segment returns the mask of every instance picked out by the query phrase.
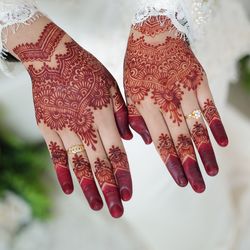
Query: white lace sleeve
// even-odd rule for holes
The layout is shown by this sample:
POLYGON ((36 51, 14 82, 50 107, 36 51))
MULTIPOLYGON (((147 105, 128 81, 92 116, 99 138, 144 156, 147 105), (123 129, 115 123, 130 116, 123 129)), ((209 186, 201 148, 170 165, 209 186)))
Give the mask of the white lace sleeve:
POLYGON ((211 13, 212 9, 212 5, 214 4, 214 0, 137 0, 136 13, 132 24, 137 24, 141 23, 151 16, 155 16, 162 15, 168 16, 177 29, 185 34, 191 42, 199 38, 202 34, 202 24, 206 23, 207 20, 211 13))
POLYGON ((34 0, 1 0, 0 3, 0 59, 0 68, 3 72, 7 73, 7 66, 4 60, 6 55, 7 50, 5 45, 7 41, 7 37, 9 30, 5 29, 9 26, 13 27, 12 28, 11 31, 14 32, 17 30, 20 24, 28 24, 32 23, 35 19, 41 15, 38 11, 34 0))

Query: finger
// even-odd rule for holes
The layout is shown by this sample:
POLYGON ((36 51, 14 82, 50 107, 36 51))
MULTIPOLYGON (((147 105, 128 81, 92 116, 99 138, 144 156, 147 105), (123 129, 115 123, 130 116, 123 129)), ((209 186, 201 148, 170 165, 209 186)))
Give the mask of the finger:
MULTIPOLYGON (((68 152, 68 156, 72 167, 75 174, 78 180, 82 190, 88 202, 90 207, 94 210, 100 210, 103 206, 102 198, 101 197, 97 188, 91 168, 87 155, 85 151, 82 152, 76 153, 74 153, 68 152)), ((82 143, 80 139, 76 134, 72 132, 67 129, 64 129, 64 130, 60 132, 60 136, 62 139, 66 149, 69 149, 77 145, 82 145, 82 143)))
POLYGON ((194 149, 189 132, 182 113, 181 109, 177 108, 175 110, 171 110, 171 112, 163 112, 163 116, 168 127, 171 135, 179 157, 181 161, 186 176, 190 184, 195 192, 200 193, 205 190, 205 184, 200 170, 197 161, 194 149), (174 122, 173 116, 175 118, 178 113, 179 122, 174 122))
POLYGON ((115 82, 113 86, 111 88, 111 93, 113 104, 115 119, 117 127, 119 131, 120 135, 123 139, 128 140, 132 139, 133 135, 131 131, 130 132, 128 117, 128 111, 124 101, 121 94, 118 86, 116 82, 115 82))
POLYGON ((128 115, 129 123, 133 130, 134 130, 139 134, 140 134, 145 143, 146 144, 150 144, 152 141, 151 135, 143 118, 140 114, 135 105, 134 105, 129 97, 127 97, 128 113, 128 115))
POLYGON ((204 76, 204 80, 202 84, 197 88, 197 97, 199 104, 200 108, 203 112, 205 118, 208 123, 212 133, 215 139, 219 145, 224 147, 228 145, 228 138, 219 114, 213 100, 212 94, 210 90, 206 76, 204 76))
POLYGON ((98 127, 99 132, 103 145, 108 156, 111 164, 112 165, 115 178, 118 185, 121 197, 124 201, 128 201, 132 195, 132 181, 129 168, 129 165, 126 153, 118 132, 117 127, 116 129, 115 122, 113 116, 111 112, 106 112, 106 123, 101 122, 101 126, 98 127))
POLYGON ((187 116, 190 114, 195 110, 199 111, 199 107, 196 96, 193 92, 188 92, 183 99, 182 104, 182 110, 186 117, 186 121, 194 143, 195 143, 197 149, 206 171, 210 176, 215 176, 218 172, 218 166, 212 145, 209 138, 208 132, 206 128, 206 126, 202 117, 198 112, 196 112, 197 116, 197 119, 187 116))
POLYGON ((123 207, 120 196, 118 188, 114 176, 112 167, 108 159, 105 151, 103 147, 102 142, 99 135, 97 131, 95 131, 96 135, 96 139, 97 143, 96 142, 94 151, 90 146, 84 145, 91 165, 95 174, 95 176, 103 193, 105 200, 111 215, 115 218, 121 217, 123 213, 123 207))
POLYGON ((61 139, 57 133, 49 128, 44 124, 40 122, 39 126, 44 138, 50 153, 51 157, 57 176, 60 185, 62 189, 65 194, 71 194, 73 191, 73 183, 69 168, 68 162, 68 158, 66 150, 61 139))
POLYGON ((146 123, 151 135, 156 149, 160 155, 168 170, 173 178, 177 184, 182 187, 186 186, 188 183, 184 172, 181 163, 177 154, 167 127, 161 113, 158 108, 154 106, 152 107, 144 105, 144 107, 140 107, 140 111, 146 123))

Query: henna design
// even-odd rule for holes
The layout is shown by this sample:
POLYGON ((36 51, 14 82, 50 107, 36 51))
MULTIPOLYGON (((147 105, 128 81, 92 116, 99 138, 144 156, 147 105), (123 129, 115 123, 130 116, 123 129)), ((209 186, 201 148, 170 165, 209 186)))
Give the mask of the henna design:
POLYGON ((199 193, 203 192, 205 189, 205 184, 200 171, 196 158, 195 153, 191 139, 187 136, 182 134, 178 136, 177 143, 177 151, 181 161, 187 178, 194 190, 199 193))
POLYGON ((88 179, 93 180, 93 175, 91 169, 90 163, 81 155, 75 154, 72 159, 73 165, 73 169, 78 179, 79 183, 83 183, 82 182, 85 178, 88 179))
POLYGON ((204 115, 209 124, 209 126, 212 122, 212 121, 216 119, 220 120, 220 117, 218 112, 215 106, 213 101, 209 99, 207 99, 204 104, 204 115))
POLYGON ((73 166, 73 170, 79 182, 85 196, 90 206, 93 210, 99 210, 103 207, 103 203, 95 183, 93 173, 92 173, 90 164, 87 160, 87 159, 82 156, 84 155, 81 155, 75 154, 72 159, 73 166))
POLYGON ((113 173, 111 165, 105 160, 100 160, 102 159, 98 158, 97 159, 94 164, 95 164, 95 174, 100 186, 102 190, 107 204, 109 209, 112 216, 116 218, 120 217, 123 213, 123 207, 121 202, 120 197, 113 173))
MULTIPOLYGON (((60 42, 65 33, 53 23, 49 23, 44 29, 37 43, 33 44, 23 44, 14 48, 15 53, 25 62, 28 62, 28 71, 31 77, 33 85, 33 95, 37 124, 44 122, 47 126, 53 130, 61 130, 67 127, 72 131, 79 135, 86 145, 91 147, 95 151, 96 137, 96 132, 94 124, 94 111, 103 109, 111 104, 111 98, 110 89, 112 86, 116 87, 113 77, 95 57, 81 48, 78 44, 71 40, 62 44, 60 42), (58 45, 66 47, 66 52, 63 54, 57 51, 58 45), (54 55, 56 62, 56 67, 49 66, 49 62, 54 55), (43 65, 37 69, 33 63, 35 61, 43 61, 43 65)), ((127 118, 126 108, 121 111, 120 117, 124 113, 127 118)), ((116 100, 116 105, 123 100, 116 100)))
POLYGON ((209 138, 207 130, 203 124, 196 122, 193 127, 192 132, 192 136, 195 144, 198 150, 202 144, 208 144, 209 142, 209 138))
POLYGON ((177 156, 174 145, 173 144, 172 140, 168 134, 163 134, 163 133, 159 136, 159 140, 158 145, 157 147, 159 151, 164 163, 167 163, 168 160, 171 155, 175 157, 177 157, 177 156))
POLYGON ((116 184, 115 179, 113 175, 112 167, 108 164, 107 164, 105 160, 102 160, 98 158, 97 159, 94 164, 95 164, 95 174, 97 179, 99 183, 101 188, 104 188, 105 185, 111 185, 115 186, 116 184))
POLYGON ((151 16, 151 17, 144 21, 143 24, 135 25, 134 28, 136 31, 140 32, 144 35, 155 37, 155 36, 164 32, 171 32, 172 30, 176 30, 174 26, 169 18, 165 16, 151 16))
POLYGON ((54 24, 50 23, 45 26, 45 27, 39 38, 38 42, 34 44, 32 43, 21 44, 14 48, 14 53, 19 57, 21 61, 25 62, 30 61, 46 61, 50 60, 51 57, 55 50, 65 33, 58 27, 54 24))
POLYGON ((193 158, 191 159, 196 160, 195 153, 193 147, 193 145, 191 139, 187 136, 182 134, 178 136, 177 145, 177 150, 180 158, 182 162, 185 162, 186 158, 193 158))
POLYGON ((192 90, 196 90, 198 85, 203 81, 203 69, 195 57, 188 44, 188 43, 179 38, 167 37, 166 38, 164 43, 154 44, 146 43, 144 35, 134 40, 134 33, 129 38, 127 51, 125 59, 125 88, 127 96, 129 96, 135 104, 139 104, 143 101, 145 97, 149 95, 160 108, 162 111, 170 114, 170 119, 179 125, 182 119, 179 109, 183 93, 184 95, 183 89, 192 90))
POLYGON ((193 127, 192 132, 192 137, 200 155, 202 161, 207 173, 212 176, 216 175, 218 172, 218 165, 215 156, 209 137, 206 127, 203 124, 196 122, 193 127))
POLYGON ((126 201, 130 199, 132 195, 132 182, 130 173, 129 168, 129 164, 128 162, 126 153, 122 151, 119 147, 112 146, 109 150, 109 151, 108 155, 113 168, 115 177, 120 190, 121 195, 124 201, 125 200, 126 201))
POLYGON ((228 138, 226 134, 226 132, 222 123, 218 112, 215 106, 213 101, 211 99, 207 99, 204 103, 204 107, 203 110, 204 116, 209 124, 211 130, 215 138, 219 145, 223 146, 227 146, 228 144, 228 138))
POLYGON ((58 179, 59 182, 63 190, 66 194, 68 194, 72 193, 73 189, 73 183, 72 179, 68 166, 68 158, 66 150, 62 148, 55 142, 50 141, 49 146, 48 146, 51 153, 51 157, 55 168, 58 179))
POLYGON ((176 182, 179 185, 183 187, 187 185, 188 183, 187 178, 186 180, 185 174, 182 168, 180 161, 176 152, 175 147, 172 141, 172 140, 168 134, 163 134, 163 133, 159 136, 157 148, 163 161, 168 169, 173 178, 176 182))

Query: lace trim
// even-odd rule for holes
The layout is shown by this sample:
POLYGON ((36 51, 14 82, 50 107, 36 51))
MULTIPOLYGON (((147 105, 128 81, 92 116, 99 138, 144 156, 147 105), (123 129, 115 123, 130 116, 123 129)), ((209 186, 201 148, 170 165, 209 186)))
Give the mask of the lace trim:
POLYGON ((4 72, 5 74, 9 74, 8 67, 8 66, 5 60, 6 54, 8 51, 6 47, 8 33, 11 32, 15 33, 18 29, 20 25, 29 25, 39 18, 42 15, 38 10, 33 1, 25 0, 27 1, 19 1, 19 4, 15 4, 15 1, 5 1, 4 3, 0 3, 0 9, 2 10, 0 14, 0 37, 1 35, 0 44, 0 70, 4 72), (11 29, 9 28, 11 25, 11 29))
POLYGON ((184 33, 190 42, 192 42, 202 37, 203 31, 202 27, 207 23, 212 11, 212 5, 214 4, 214 0, 173 0, 141 0, 140 5, 137 10, 132 23, 134 25, 142 24, 144 21, 152 16, 164 15, 171 19, 173 24, 180 32, 184 33))

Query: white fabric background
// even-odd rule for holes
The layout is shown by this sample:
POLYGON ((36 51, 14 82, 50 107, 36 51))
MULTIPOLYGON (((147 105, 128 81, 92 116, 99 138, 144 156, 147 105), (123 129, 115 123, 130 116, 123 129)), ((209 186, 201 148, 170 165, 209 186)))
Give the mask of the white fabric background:
MULTIPOLYGON (((207 185, 207 191, 201 195, 193 193, 190 188, 184 189, 176 187, 156 153, 153 146, 145 146, 139 137, 135 135, 133 141, 125 143, 129 157, 134 183, 134 195, 133 200, 125 205, 125 214, 122 220, 114 220, 109 217, 106 208, 100 215, 90 211, 87 207, 82 195, 79 190, 71 197, 66 197, 58 191, 55 195, 57 217, 48 224, 42 225, 35 224, 18 237, 14 246, 15 250, 32 250, 37 249, 62 250, 67 249, 108 250, 119 249, 161 250, 165 249, 178 250, 250 250, 250 242, 248 236, 250 232, 250 218, 249 214, 250 204, 250 139, 249 121, 236 112, 227 102, 228 83, 236 77, 235 66, 236 59, 245 53, 250 51, 250 24, 243 9, 237 0, 219 0, 217 7, 217 12, 209 26, 204 40, 196 44, 195 51, 207 71, 212 91, 228 132, 230 141, 230 148, 222 149, 214 144, 221 172, 217 178, 211 178, 204 175, 207 185)), ((120 0, 66 1, 59 0, 53 1, 44 0, 40 2, 41 8, 59 25, 63 28, 80 44, 94 54, 105 64, 114 75, 122 88, 122 65, 132 13, 130 7, 133 0, 124 1, 120 0)), ((0 105, 5 107, 6 120, 14 130, 21 134, 25 139, 36 140, 41 139, 35 124, 32 103, 30 82, 27 74, 20 65, 14 72, 16 76, 8 79, 0 75, 0 105)))

